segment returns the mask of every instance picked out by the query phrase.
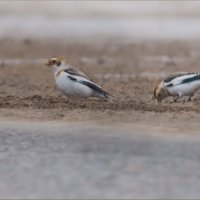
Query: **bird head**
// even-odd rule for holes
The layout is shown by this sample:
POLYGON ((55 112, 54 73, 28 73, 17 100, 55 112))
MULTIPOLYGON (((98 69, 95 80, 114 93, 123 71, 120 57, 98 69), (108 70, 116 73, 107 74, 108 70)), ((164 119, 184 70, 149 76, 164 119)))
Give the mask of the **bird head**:
POLYGON ((162 82, 156 86, 154 90, 154 99, 159 103, 165 98, 168 96, 169 96, 168 93, 165 88, 162 82))
POLYGON ((56 71, 63 66, 65 62, 64 58, 60 57, 53 57, 52 59, 51 57, 45 65, 52 68, 52 69, 56 71))

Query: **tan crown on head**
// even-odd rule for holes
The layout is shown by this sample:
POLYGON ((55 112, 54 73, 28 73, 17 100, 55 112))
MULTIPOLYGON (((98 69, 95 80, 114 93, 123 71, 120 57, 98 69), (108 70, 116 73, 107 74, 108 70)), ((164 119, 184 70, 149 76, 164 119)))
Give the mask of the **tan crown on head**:
POLYGON ((58 56, 54 57, 58 60, 56 61, 60 61, 60 62, 64 60, 64 57, 60 56, 58 56))
POLYGON ((51 66, 55 64, 57 64, 59 66, 64 59, 64 58, 60 56, 55 56, 57 57, 50 58, 48 62, 46 64, 47 66, 51 66))
POLYGON ((158 101, 156 102, 161 102, 165 97, 169 96, 169 92, 168 91, 164 85, 162 81, 161 83, 156 86, 154 90, 154 99, 158 101))

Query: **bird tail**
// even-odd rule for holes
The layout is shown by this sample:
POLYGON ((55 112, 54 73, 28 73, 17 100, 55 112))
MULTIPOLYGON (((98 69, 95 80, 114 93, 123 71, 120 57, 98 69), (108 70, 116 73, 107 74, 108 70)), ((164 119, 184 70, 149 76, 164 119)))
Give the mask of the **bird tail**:
POLYGON ((104 99, 110 102, 116 101, 116 97, 115 97, 112 95, 106 92, 104 92, 103 97, 104 99))

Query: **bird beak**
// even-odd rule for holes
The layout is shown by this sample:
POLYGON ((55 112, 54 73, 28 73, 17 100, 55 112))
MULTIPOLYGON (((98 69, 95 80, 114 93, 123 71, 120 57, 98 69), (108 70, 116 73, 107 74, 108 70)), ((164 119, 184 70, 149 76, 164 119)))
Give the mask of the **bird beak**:
POLYGON ((50 62, 49 61, 44 65, 48 66, 51 66, 50 62))

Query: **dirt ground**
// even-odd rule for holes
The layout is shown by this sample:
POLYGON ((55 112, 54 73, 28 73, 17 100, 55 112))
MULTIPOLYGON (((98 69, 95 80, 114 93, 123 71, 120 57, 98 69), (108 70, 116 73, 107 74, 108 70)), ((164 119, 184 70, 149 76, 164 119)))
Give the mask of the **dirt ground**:
POLYGON ((41 121, 74 121, 92 121, 96 123, 132 123, 160 127, 164 126, 177 128, 181 130, 192 129, 199 130, 200 110, 200 94, 198 91, 191 102, 187 102, 184 98, 179 103, 170 103, 171 99, 169 98, 159 105, 153 101, 153 90, 156 83, 169 73, 180 71, 200 71, 199 68, 200 41, 164 41, 127 42, 121 43, 109 39, 104 43, 97 42, 91 43, 84 42, 80 43, 74 43, 70 41, 43 41, 26 39, 22 40, 5 39, 1 39, 0 54, 0 119, 11 119, 41 121), (78 99, 73 99, 63 96, 56 88, 53 75, 49 68, 43 65, 49 58, 58 55, 65 56, 67 62, 82 70, 111 94, 115 96, 117 100, 113 102, 106 102, 92 98, 85 101, 78 99))

